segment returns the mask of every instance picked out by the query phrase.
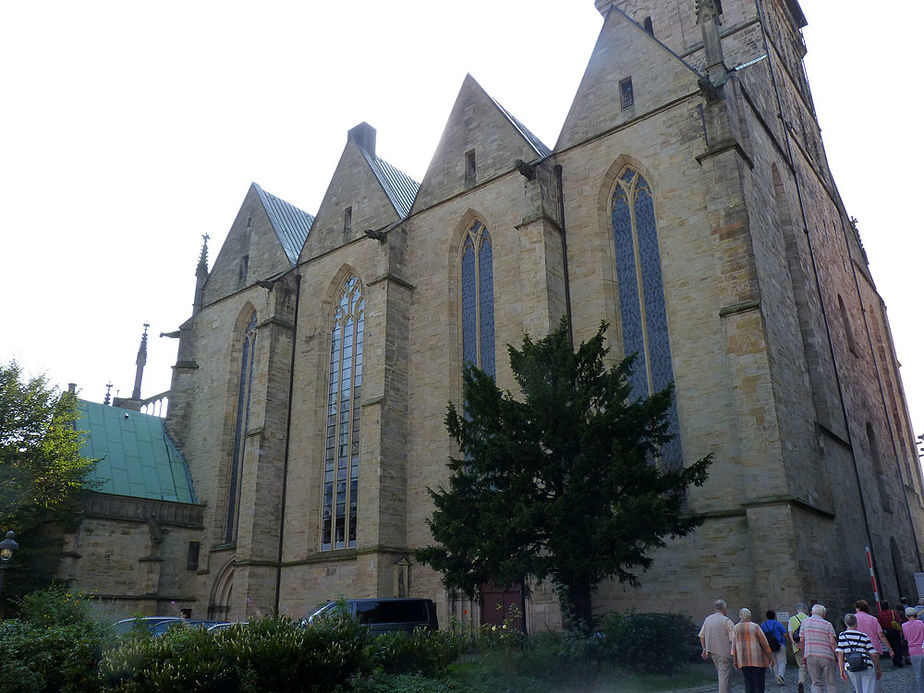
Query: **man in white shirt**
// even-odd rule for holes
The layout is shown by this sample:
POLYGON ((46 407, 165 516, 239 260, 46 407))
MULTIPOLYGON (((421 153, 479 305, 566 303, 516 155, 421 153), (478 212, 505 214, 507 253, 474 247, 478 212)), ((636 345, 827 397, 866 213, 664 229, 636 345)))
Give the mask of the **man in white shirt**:
POLYGON ((730 693, 730 675, 732 664, 731 646, 734 624, 727 616, 727 603, 721 599, 717 599, 714 604, 715 612, 706 618, 699 632, 699 638, 702 649, 701 655, 703 659, 711 658, 717 670, 718 678, 718 693, 730 693))

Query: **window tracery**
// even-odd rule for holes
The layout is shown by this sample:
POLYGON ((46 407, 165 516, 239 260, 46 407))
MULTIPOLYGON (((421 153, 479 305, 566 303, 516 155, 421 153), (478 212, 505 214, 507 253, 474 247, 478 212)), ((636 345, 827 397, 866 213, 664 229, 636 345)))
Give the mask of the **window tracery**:
MULTIPOLYGON (((623 344, 625 355, 637 354, 630 379, 634 398, 646 397, 663 389, 674 381, 658 240, 652 193, 649 184, 637 170, 627 166, 618 177, 612 200, 612 220, 623 344)), ((668 466, 679 466, 682 462, 676 402, 673 398, 668 413, 669 431, 675 436, 660 452, 662 462, 668 466)))
POLYGON ((358 475, 360 456, 360 401, 362 385, 364 314, 364 299, 361 285, 356 276, 351 274, 344 283, 333 318, 328 392, 321 535, 321 549, 325 551, 335 549, 356 548, 358 475))
POLYGON ((482 222, 476 220, 468 227, 462 249, 461 268, 461 289, 463 364, 472 364, 490 375, 495 376, 494 292, 493 273, 493 248, 490 233, 482 222))

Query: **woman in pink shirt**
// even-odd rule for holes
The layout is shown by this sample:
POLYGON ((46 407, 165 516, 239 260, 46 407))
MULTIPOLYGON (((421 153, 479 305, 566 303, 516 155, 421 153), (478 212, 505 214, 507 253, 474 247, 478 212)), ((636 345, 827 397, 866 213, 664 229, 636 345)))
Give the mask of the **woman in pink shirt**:
POLYGON ((924 693, 924 647, 924 624, 920 620, 914 608, 909 607, 904 611, 908 621, 902 624, 903 635, 908 644, 912 668, 914 673, 915 689, 917 693, 924 693))

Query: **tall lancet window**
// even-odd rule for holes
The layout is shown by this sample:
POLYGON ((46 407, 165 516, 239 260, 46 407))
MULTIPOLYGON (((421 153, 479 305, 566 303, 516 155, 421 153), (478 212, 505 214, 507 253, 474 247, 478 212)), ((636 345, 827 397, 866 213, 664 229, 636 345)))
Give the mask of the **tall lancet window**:
POLYGON ((246 433, 248 429, 254 364, 254 350, 257 324, 256 313, 254 310, 244 331, 242 341, 235 426, 229 484, 228 504, 225 534, 225 542, 230 543, 236 538, 240 503, 241 487, 246 441, 246 433))
POLYGON ((335 312, 332 330, 328 398, 321 537, 322 551, 356 547, 358 477, 360 454, 360 403, 362 380, 364 315, 364 299, 361 285, 355 275, 350 275, 344 284, 335 312))
MULTIPOLYGON (((618 178, 612 204, 612 218, 624 353, 636 355, 632 376, 633 396, 644 397, 666 388, 673 380, 673 372, 662 279, 660 255, 652 195, 648 184, 638 171, 627 167, 618 178)), ((661 450, 661 463, 668 467, 681 466, 682 459, 676 403, 672 401, 668 414, 669 430, 676 437, 661 450)))
POLYGON ((482 222, 475 220, 467 231, 463 246, 461 264, 461 299, 463 363, 475 365, 488 374, 495 376, 494 313, 493 259, 491 236, 482 222))

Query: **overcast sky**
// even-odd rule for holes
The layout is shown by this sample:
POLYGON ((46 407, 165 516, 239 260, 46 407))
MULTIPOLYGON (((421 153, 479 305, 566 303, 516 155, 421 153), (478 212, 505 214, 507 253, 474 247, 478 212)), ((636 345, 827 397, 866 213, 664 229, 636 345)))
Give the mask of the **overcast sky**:
MULTIPOLYGON (((0 53, 3 126, 0 130, 0 217, 4 229, 0 281, 5 318, 0 325, 0 363, 16 358, 29 374, 44 372, 58 385, 76 382, 84 399, 102 401, 108 380, 124 396, 130 396, 142 323, 149 322, 152 335, 142 391, 145 396, 168 390, 177 341, 156 337, 179 326, 190 314, 201 234, 209 233, 213 261, 252 181, 306 211, 315 214, 351 127, 364 120, 378 129, 378 154, 416 179, 422 178, 466 71, 548 145, 553 146, 603 21, 590 0, 469 0, 463 4, 419 0, 328 2, 84 2, 5 3, 0 13, 0 53)), ((831 167, 849 213, 857 218, 874 277, 887 305, 916 430, 924 432, 924 358, 918 345, 924 335, 919 304, 924 239, 920 214, 913 211, 922 180, 916 166, 924 157, 919 121, 917 32, 924 22, 922 3, 902 3, 902 15, 880 20, 861 0, 801 0, 806 17, 807 68, 831 167)))

